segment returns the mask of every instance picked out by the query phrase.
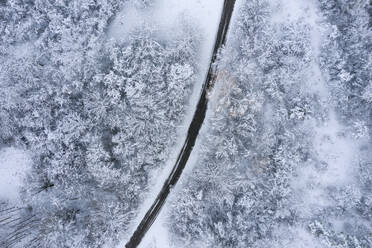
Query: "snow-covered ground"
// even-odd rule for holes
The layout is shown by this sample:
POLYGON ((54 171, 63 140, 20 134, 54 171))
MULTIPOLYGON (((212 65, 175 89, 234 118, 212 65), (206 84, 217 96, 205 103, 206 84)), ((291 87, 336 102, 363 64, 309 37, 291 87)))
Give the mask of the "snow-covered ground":
MULTIPOLYGON (((109 38, 119 39, 124 39, 129 33, 137 28, 141 25, 149 25, 158 32, 163 39, 173 39, 172 35, 168 30, 175 30, 182 20, 186 20, 200 30, 202 42, 201 45, 201 54, 199 54, 199 73, 194 85, 193 92, 189 99, 189 104, 183 123, 178 128, 175 145, 172 149, 169 160, 162 170, 155 172, 151 175, 150 184, 150 192, 148 192, 136 218, 131 225, 131 230, 127 233, 118 247, 123 247, 136 228, 159 193, 163 184, 170 173, 173 167, 184 142, 197 104, 208 68, 223 5, 223 0, 192 0, 188 1, 168 0, 158 0, 149 8, 142 9, 132 5, 126 6, 117 17, 110 28, 108 34, 109 38)), ((140 247, 147 247, 152 246, 164 248, 169 248, 166 227, 164 227, 164 216, 167 204, 165 204, 164 208, 161 212, 141 243, 140 247)), ((192 160, 196 157, 194 152, 189 161, 188 166, 192 164, 192 160)))
POLYGON ((0 200, 10 201, 14 204, 18 203, 20 199, 20 187, 23 185, 26 173, 28 172, 31 166, 31 160, 29 156, 24 152, 20 150, 13 148, 5 148, 0 150, 0 200))

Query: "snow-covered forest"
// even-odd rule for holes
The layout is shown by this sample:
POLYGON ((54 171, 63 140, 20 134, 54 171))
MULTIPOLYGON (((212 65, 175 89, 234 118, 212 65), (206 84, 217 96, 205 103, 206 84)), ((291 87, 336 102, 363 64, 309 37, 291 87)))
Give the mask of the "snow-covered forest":
MULTIPOLYGON (((160 190, 175 162, 186 136, 208 68, 224 0, 0 0, 0 248, 100 248, 123 247, 160 190)), ((216 81, 208 93, 209 102, 206 117, 184 172, 140 246, 146 248, 241 248, 372 248, 372 4, 370 0, 237 0, 225 46, 219 51, 216 64, 216 81)))

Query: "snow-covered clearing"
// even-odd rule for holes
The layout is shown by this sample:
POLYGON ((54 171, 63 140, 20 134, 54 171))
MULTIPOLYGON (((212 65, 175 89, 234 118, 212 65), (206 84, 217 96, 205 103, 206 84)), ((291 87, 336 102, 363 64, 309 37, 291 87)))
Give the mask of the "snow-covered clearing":
POLYGON ((20 189, 24 182, 25 176, 31 166, 31 160, 29 156, 24 152, 20 150, 13 148, 5 148, 0 151, 0 200, 10 201, 14 204, 18 203, 20 199, 20 189))

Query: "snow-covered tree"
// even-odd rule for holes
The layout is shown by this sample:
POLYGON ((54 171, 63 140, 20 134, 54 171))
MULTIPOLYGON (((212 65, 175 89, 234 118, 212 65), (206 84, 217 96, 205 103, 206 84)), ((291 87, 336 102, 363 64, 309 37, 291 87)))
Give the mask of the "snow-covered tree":
MULTIPOLYGON (((144 25, 132 31, 124 41, 108 40, 106 33, 108 26, 122 5, 119 1, 41 1, 8 1, 0 7, 0 107, 0 145, 20 147, 31 152, 34 165, 27 178, 19 211, 13 224, 5 225, 0 237, 0 246, 12 245, 16 247, 101 247, 107 243, 115 243, 127 231, 128 225, 134 218, 148 188, 150 174, 165 165, 178 126, 182 121, 195 79, 199 41, 191 24, 183 23, 174 30, 174 39, 170 41, 156 36, 155 30, 144 25)), ((134 5, 143 8, 151 8, 150 1, 133 1, 134 5)))

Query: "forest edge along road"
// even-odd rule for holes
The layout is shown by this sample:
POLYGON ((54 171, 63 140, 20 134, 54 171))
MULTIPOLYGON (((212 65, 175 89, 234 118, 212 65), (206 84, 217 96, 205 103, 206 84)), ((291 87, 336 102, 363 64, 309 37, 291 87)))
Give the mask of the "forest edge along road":
POLYGON ((228 30, 236 0, 224 0, 224 4, 215 43, 207 76, 203 85, 202 92, 193 118, 187 133, 187 137, 175 164, 168 178, 164 184, 156 199, 140 223, 128 242, 125 246, 127 248, 134 248, 138 246, 146 233, 154 222, 166 200, 166 199, 170 192, 170 188, 174 186, 180 177, 195 144, 199 132, 205 118, 208 103, 207 94, 208 89, 213 85, 215 80, 216 80, 214 64, 216 60, 218 51, 225 43, 226 39, 226 35, 228 30))
POLYGON ((218 50, 225 44, 226 36, 228 30, 236 0, 224 0, 224 4, 215 43, 207 76, 203 85, 202 92, 193 118, 188 131, 187 137, 175 164, 168 178, 164 184, 156 199, 140 223, 128 242, 125 246, 127 248, 134 248, 138 246, 146 233, 154 222, 166 200, 166 199, 170 192, 170 188, 174 186, 180 177, 195 144, 199 132, 205 118, 208 100, 207 97, 207 92, 216 79, 215 69, 213 67, 217 57, 218 50))
POLYGON ((207 94, 208 89, 213 85, 216 78, 214 64, 216 60, 218 51, 225 43, 227 34, 233 11, 236 0, 224 0, 224 5, 213 51, 207 76, 203 85, 202 92, 195 112, 191 123, 189 127, 186 139, 175 164, 169 176, 163 186, 156 199, 147 212, 128 242, 125 246, 127 248, 133 248, 137 247, 157 217, 169 194, 172 187, 177 183, 188 160, 196 141, 197 137, 205 118, 208 103, 207 94))

